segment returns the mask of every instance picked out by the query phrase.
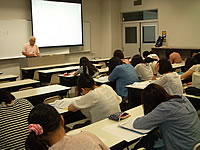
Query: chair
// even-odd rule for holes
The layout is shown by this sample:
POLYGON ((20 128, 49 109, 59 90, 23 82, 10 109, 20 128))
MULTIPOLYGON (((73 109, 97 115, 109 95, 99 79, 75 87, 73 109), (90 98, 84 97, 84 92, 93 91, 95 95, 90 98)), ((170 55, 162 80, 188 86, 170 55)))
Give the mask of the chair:
POLYGON ((34 76, 33 79, 35 80, 39 80, 39 71, 41 70, 37 70, 34 72, 34 76))
POLYGON ((57 100, 60 100, 61 98, 61 97, 57 95, 58 96, 54 96, 46 98, 43 102, 45 104, 51 103, 57 100))
POLYGON ((200 143, 198 143, 194 146, 193 150, 200 150, 200 143))
POLYGON ((60 83, 60 80, 58 76, 61 74, 59 73, 55 74, 54 73, 51 77, 51 80, 49 84, 49 85, 58 84, 60 83))

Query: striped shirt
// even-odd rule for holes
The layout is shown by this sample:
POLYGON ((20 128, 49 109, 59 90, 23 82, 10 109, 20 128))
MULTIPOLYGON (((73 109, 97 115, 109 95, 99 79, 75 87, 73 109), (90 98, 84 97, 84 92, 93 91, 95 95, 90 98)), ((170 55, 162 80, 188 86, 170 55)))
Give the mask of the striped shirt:
POLYGON ((28 135, 28 121, 27 121, 29 113, 33 107, 31 103, 28 101, 24 99, 16 99, 12 105, 7 105, 4 103, 0 104, 0 149, 23 149, 25 146, 25 141, 28 135))

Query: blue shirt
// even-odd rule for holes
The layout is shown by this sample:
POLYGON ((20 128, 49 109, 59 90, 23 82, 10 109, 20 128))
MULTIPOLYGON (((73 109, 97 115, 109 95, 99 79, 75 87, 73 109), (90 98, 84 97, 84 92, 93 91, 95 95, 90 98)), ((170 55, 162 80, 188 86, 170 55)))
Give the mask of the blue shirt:
POLYGON ((135 70, 131 64, 124 64, 116 66, 112 72, 109 76, 108 80, 111 81, 116 81, 116 91, 118 95, 124 97, 128 97, 128 89, 124 86, 131 84, 135 82, 138 82, 139 80, 135 70))
POLYGON ((134 128, 141 129, 150 129, 155 127, 159 127, 160 130, 163 138, 166 149, 167 150, 192 150, 196 143, 200 142, 200 121, 198 117, 197 113, 195 109, 190 102, 186 97, 182 96, 182 98, 174 98, 160 104, 151 112, 144 116, 136 119, 133 124, 134 128))

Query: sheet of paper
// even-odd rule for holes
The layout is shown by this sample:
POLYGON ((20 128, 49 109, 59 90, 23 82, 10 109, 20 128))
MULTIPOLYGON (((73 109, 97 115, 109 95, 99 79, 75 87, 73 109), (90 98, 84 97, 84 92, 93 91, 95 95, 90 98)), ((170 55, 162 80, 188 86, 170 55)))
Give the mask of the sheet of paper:
POLYGON ((55 109, 56 107, 56 109, 59 113, 63 113, 68 111, 68 107, 72 102, 77 100, 81 98, 81 96, 77 96, 79 97, 69 98, 65 98, 61 100, 57 100, 52 103, 49 103, 49 105, 53 106, 55 109))
POLYGON ((124 129, 120 127, 119 128, 119 124, 113 124, 111 125, 106 126, 102 129, 105 131, 113 135, 114 136, 118 137, 120 139, 126 140, 128 142, 133 141, 131 140, 137 139, 146 135, 147 134, 139 134, 135 132, 133 132, 129 130, 124 129))
POLYGON ((151 129, 149 130, 144 130, 136 129, 133 127, 133 123, 136 118, 131 118, 129 119, 125 122, 118 124, 120 125, 118 126, 131 131, 134 132, 141 134, 143 134, 147 133, 151 131, 151 129))
POLYGON ((151 82, 151 80, 147 81, 141 82, 134 82, 133 84, 125 86, 127 87, 141 89, 143 89, 148 86, 151 82))

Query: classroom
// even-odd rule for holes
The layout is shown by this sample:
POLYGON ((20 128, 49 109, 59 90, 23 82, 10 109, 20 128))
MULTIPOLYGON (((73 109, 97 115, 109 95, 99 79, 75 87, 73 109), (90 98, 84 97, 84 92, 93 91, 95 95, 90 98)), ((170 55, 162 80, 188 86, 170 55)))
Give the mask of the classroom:
MULTIPOLYGON (((53 75, 54 71, 57 73, 63 73, 67 71, 68 67, 75 66, 71 71, 76 70, 81 57, 85 56, 92 61, 104 60, 109 61, 113 56, 114 51, 118 49, 122 50, 125 56, 130 59, 137 54, 141 55, 145 51, 155 50, 160 57, 165 59, 168 51, 175 50, 181 54, 183 61, 195 54, 200 52, 200 44, 199 39, 200 31, 199 29, 200 23, 198 15, 200 12, 200 0, 174 0, 123 0, 82 0, 83 41, 84 46, 58 47, 52 47, 40 48, 40 57, 34 58, 27 58, 21 54, 24 45, 32 34, 31 23, 31 0, 19 0, 15 1, 11 0, 1 1, 0 2, 0 50, 4 53, 0 57, 0 72, 2 75, 15 75, 14 80, 26 79, 23 71, 27 71, 31 67, 36 67, 35 71, 39 66, 56 65, 48 71, 39 70, 36 78, 43 78, 47 79, 47 75, 53 75), (136 19, 141 12, 144 14, 147 13, 147 19, 143 18, 142 20, 133 19, 128 15, 135 13, 136 19), (164 33, 165 38, 161 47, 154 47, 159 36, 163 36, 164 33), (154 35, 145 37, 145 29, 154 29, 147 31, 154 35), (15 52, 19 50, 20 54, 12 54, 12 48, 15 52), (135 38, 131 39, 129 33, 134 33, 135 38), (63 65, 61 70, 55 68, 61 64, 63 65), (12 33, 12 31, 15 36, 11 38, 12 33)), ((136 140, 131 140, 141 138, 136 135, 131 134, 127 137, 124 135, 129 134, 120 130, 122 136, 113 138, 113 134, 109 133, 113 130, 113 132, 119 132, 113 127, 117 124, 111 123, 106 120, 90 128, 84 128, 83 131, 94 131, 96 127, 100 129, 96 134, 110 149, 129 149, 136 140), (107 138, 103 139, 102 134, 107 134, 107 138), (103 126, 108 123, 111 126, 103 126), (122 141, 126 138, 126 142, 122 141)), ((34 101, 38 98, 48 98, 48 96, 56 96, 53 92, 44 88, 46 92, 30 97, 28 93, 23 93, 29 101, 34 101)), ((129 94, 127 99, 136 99, 140 105, 140 90, 133 90, 133 86, 127 87, 129 94)), ((9 88, 10 84, 6 83, 0 83, 2 87, 17 95, 17 90, 25 85, 19 85, 19 87, 9 88)), ((133 104, 134 108, 127 111, 131 114, 137 113, 137 117, 143 114, 141 106, 133 104)), ((52 85, 52 89, 61 88, 61 97, 64 98, 66 94, 72 87, 59 87, 52 85)), ((34 84, 33 86, 40 83, 27 79, 27 85, 34 84)), ((199 96, 189 96, 195 103, 199 96)), ((71 113, 68 113, 65 117, 70 117, 71 113)), ((78 111, 75 115, 80 115, 78 111)), ((179 72, 181 67, 178 66, 179 72)), ((34 76, 32 72, 32 77, 34 76)))

